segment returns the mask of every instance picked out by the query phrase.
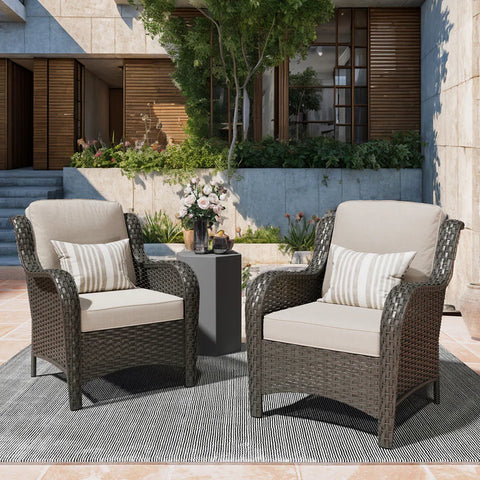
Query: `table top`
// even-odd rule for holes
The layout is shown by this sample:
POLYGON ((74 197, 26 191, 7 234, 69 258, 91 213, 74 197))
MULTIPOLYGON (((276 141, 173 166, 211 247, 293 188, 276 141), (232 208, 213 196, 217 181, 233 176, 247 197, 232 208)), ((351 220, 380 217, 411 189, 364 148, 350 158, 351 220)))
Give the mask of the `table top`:
POLYGON ((241 254, 237 252, 232 250, 223 254, 216 254, 212 253, 202 254, 196 254, 195 252, 191 251, 182 251, 177 253, 177 258, 198 258, 213 259, 236 256, 241 256, 241 254))

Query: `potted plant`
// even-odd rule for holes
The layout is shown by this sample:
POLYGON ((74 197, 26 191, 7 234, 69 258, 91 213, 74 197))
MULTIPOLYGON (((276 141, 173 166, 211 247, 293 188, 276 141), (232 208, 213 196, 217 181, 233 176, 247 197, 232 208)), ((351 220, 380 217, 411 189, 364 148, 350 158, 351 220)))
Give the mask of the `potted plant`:
POLYGON ((182 222, 183 227, 187 230, 193 228, 193 251, 199 254, 208 253, 209 234, 208 229, 222 222, 220 214, 225 208, 220 202, 224 201, 227 195, 227 191, 222 182, 211 181, 211 183, 201 182, 199 177, 194 177, 185 187, 180 210, 178 215, 182 222))
POLYGON ((278 248, 284 253, 288 253, 292 255, 292 263, 298 263, 296 264, 307 263, 310 261, 315 239, 315 226, 319 219, 314 214, 308 221, 302 211, 294 215, 294 221, 292 221, 290 213, 285 215, 288 220, 289 225, 287 234, 282 238, 282 243, 278 248))

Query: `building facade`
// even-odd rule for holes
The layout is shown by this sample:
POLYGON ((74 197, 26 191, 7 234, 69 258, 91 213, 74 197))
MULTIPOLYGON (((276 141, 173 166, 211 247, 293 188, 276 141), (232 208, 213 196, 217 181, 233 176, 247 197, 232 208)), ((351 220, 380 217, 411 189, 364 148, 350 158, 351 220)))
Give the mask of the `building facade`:
MULTIPOLYGON (((425 201, 440 204, 450 216, 465 220, 467 228, 462 236, 454 278, 447 300, 456 304, 466 281, 480 281, 480 64, 478 55, 480 39, 480 0, 335 0, 336 13, 334 21, 319 28, 317 39, 305 60, 293 59, 255 80, 252 114, 252 134, 256 140, 269 135, 284 139, 305 135, 325 135, 349 142, 362 142, 369 139, 387 137, 396 131, 420 129, 426 142, 423 189, 425 201), (312 99, 311 108, 304 111, 294 102, 300 93, 312 99)), ((143 137, 145 130, 142 114, 148 114, 153 122, 161 121, 164 130, 175 143, 183 141, 186 118, 183 98, 171 81, 172 65, 162 45, 147 36, 134 8, 125 0, 0 0, 0 169, 32 165, 39 169, 59 169, 68 163, 79 139, 135 139, 143 137)), ((212 102, 229 102, 228 92, 213 89, 212 102)), ((192 12, 183 10, 186 4, 179 1, 179 14, 191 16, 192 12)), ((230 121, 227 108, 223 120, 228 133, 230 121)))
MULTIPOLYGON (((31 165, 37 169, 59 169, 68 164, 79 139, 92 140, 100 138, 106 141, 123 138, 132 141, 143 138, 146 127, 152 132, 149 137, 154 139, 158 122, 171 141, 180 142, 185 138, 184 129, 187 119, 184 108, 185 99, 171 81, 172 64, 162 46, 147 35, 135 9, 125 0, 24 0, 1 0, 3 14, 0 21, 0 82, 0 103, 5 121, 0 124, 0 168, 13 168, 31 165), (151 120, 149 126, 145 124, 145 116, 151 120)), ((420 8, 404 6, 420 2, 383 1, 386 6, 403 4, 403 8, 368 7, 368 2, 341 2, 331 23, 319 27, 315 44, 311 45, 306 59, 291 59, 255 80, 252 114, 252 136, 258 140, 265 136, 274 136, 283 139, 302 136, 326 135, 343 141, 360 143, 372 138, 382 138, 403 130, 420 130, 420 8), (300 97, 312 99, 306 109, 294 101, 300 97)), ((212 87, 211 122, 221 123, 226 136, 231 131, 230 92, 212 87), (213 118, 218 111, 223 112, 223 118, 213 118)), ((198 13, 179 2, 176 14, 190 20, 198 13)))

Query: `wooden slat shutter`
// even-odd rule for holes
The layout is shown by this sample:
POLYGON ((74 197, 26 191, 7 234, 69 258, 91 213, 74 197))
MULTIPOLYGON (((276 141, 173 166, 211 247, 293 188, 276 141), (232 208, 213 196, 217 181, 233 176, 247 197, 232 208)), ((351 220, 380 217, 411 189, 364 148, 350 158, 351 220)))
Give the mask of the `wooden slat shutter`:
POLYGON ((34 169, 48 169, 48 60, 44 58, 34 58, 34 110, 33 117, 34 121, 33 134, 34 141, 33 148, 33 163, 34 169))
POLYGON ((49 169, 60 169, 68 164, 75 150, 75 122, 74 115, 75 111, 74 88, 75 59, 51 59, 49 62, 49 71, 48 94, 49 99, 48 118, 48 123, 49 169))
POLYGON ((369 62, 369 137, 372 139, 389 137, 397 131, 414 130, 420 130, 420 118, 421 58, 420 53, 421 43, 420 8, 370 8, 369 62))
POLYGON ((7 59, 0 59, 0 169, 4 169, 8 168, 8 147, 7 143, 8 133, 8 124, 7 120, 8 112, 8 97, 7 88, 8 84, 7 79, 7 59))
POLYGON ((145 132, 145 127, 141 118, 141 114, 149 114, 152 119, 151 125, 152 129, 149 135, 149 140, 155 140, 157 132, 155 128, 158 121, 162 122, 163 130, 175 143, 181 142, 186 138, 184 130, 187 119, 185 111, 185 99, 170 77, 175 67, 169 59, 157 59, 155 60, 125 60, 124 69, 124 137, 130 141, 143 140, 145 132))

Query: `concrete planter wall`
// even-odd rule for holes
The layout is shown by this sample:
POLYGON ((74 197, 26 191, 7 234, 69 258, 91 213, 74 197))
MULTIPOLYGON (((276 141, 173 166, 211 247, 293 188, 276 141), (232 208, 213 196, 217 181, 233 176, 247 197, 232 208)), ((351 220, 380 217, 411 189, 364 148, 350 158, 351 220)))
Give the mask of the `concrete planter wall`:
MULTIPOLYGON (((307 216, 314 214, 319 216, 336 207, 343 201, 358 199, 389 199, 422 202, 422 169, 411 169, 397 170, 393 169, 367 170, 325 169, 239 169, 228 186, 230 193, 223 216, 224 220, 223 228, 232 237, 238 227, 243 231, 250 225, 254 228, 268 225, 279 226, 284 234, 288 224, 284 214, 294 214, 302 210, 307 216)), ((84 198, 112 200, 121 203, 125 211, 132 211, 142 216, 147 212, 161 210, 172 216, 178 212, 182 190, 181 185, 169 185, 162 174, 139 175, 133 181, 122 175, 120 169, 87 169, 65 168, 63 172, 64 198, 84 198)), ((229 181, 224 173, 214 174, 213 170, 200 170, 196 173, 202 178, 229 181)))

